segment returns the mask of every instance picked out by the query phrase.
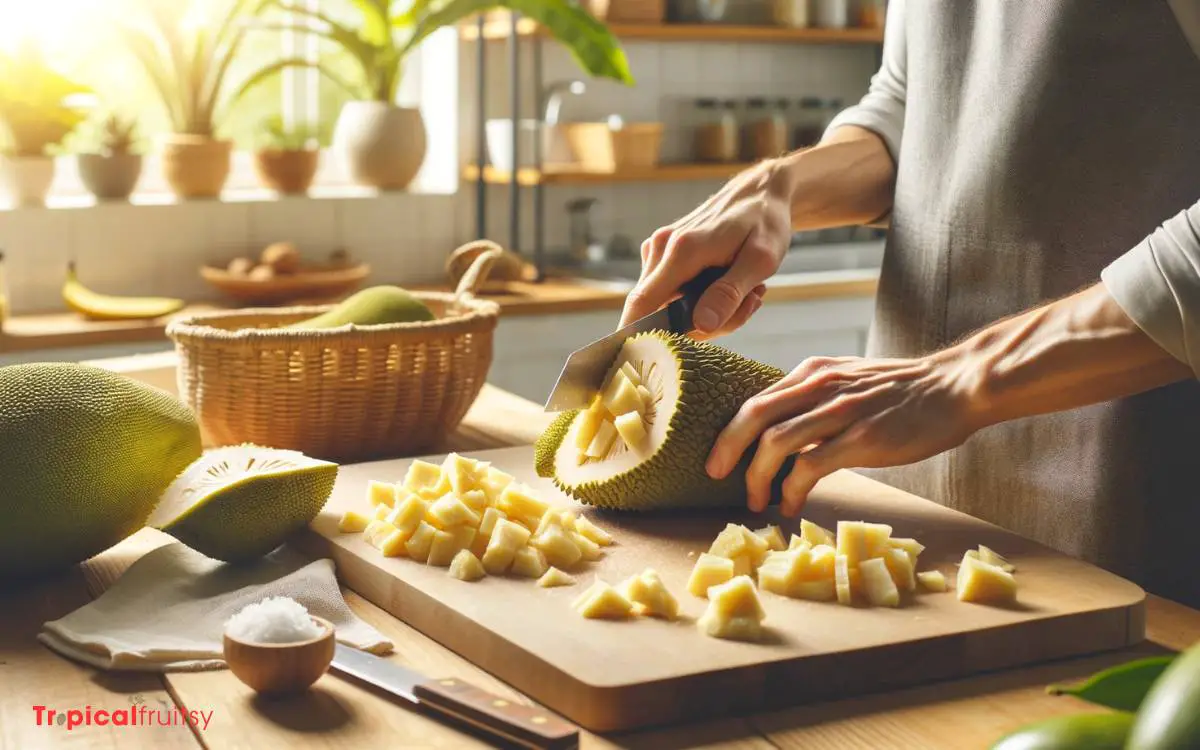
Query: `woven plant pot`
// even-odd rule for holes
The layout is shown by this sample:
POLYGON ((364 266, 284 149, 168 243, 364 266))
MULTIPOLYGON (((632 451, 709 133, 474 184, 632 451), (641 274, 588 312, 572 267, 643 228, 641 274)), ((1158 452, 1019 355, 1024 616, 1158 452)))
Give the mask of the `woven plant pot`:
POLYGON ((218 312, 174 319, 166 329, 179 355, 178 383, 180 396, 197 413, 207 443, 220 446, 247 442, 269 447, 297 450, 314 457, 344 463, 421 454, 433 448, 457 427, 485 384, 492 360, 493 335, 499 316, 498 304, 473 297, 499 253, 481 254, 454 293, 414 292, 436 315, 433 321, 319 330, 298 330, 278 328, 326 311, 331 305, 218 312))

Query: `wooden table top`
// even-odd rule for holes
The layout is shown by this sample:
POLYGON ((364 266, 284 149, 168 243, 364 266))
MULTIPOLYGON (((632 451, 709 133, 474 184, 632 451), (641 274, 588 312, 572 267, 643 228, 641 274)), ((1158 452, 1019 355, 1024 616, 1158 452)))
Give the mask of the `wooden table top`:
MULTIPOLYGON (((158 674, 99 672, 58 657, 34 640, 41 625, 86 603, 143 553, 163 542, 162 535, 146 530, 70 573, 22 591, 0 592, 0 748, 18 750, 50 748, 274 748, 279 747, 366 748, 389 747, 456 748, 487 747, 481 741, 331 673, 302 698, 260 701, 228 671, 158 674), (34 707, 116 709, 140 702, 158 708, 180 707, 213 714, 208 728, 85 726, 69 732, 62 726, 37 726, 34 707)), ((1151 596, 1147 608, 1148 643, 1123 651, 836 702, 613 736, 583 735, 583 748, 722 748, 742 750, 784 748, 952 749, 985 748, 1005 733, 1033 720, 1091 709, 1075 698, 1046 696, 1046 684, 1084 677, 1106 666, 1165 649, 1179 650, 1200 639, 1200 612, 1151 596)), ((539 406, 489 386, 444 449, 464 452, 531 442, 547 422, 539 406)), ((499 681, 349 591, 344 591, 351 608, 395 642, 393 659, 435 677, 459 677, 516 700, 526 700, 499 681)), ((146 379, 166 384, 161 373, 151 372, 146 379)))
MULTIPOLYGON (((0 329, 0 354, 46 349, 151 342, 164 339, 167 318, 148 321, 89 321, 72 312, 52 312, 43 314, 16 315, 4 321, 0 329)), ((497 301, 504 316, 517 316, 574 313, 621 309, 626 294, 614 289, 582 284, 567 278, 556 278, 540 283, 511 282, 502 293, 489 293, 482 296, 497 301)), ((877 280, 856 278, 836 279, 821 278, 806 282, 802 281, 783 283, 769 288, 765 302, 781 302, 851 296, 873 296, 876 290, 877 280)), ((187 307, 180 315, 186 315, 229 308, 219 303, 198 303, 187 307)), ((449 287, 436 285, 413 286, 415 290, 449 291, 449 287)))

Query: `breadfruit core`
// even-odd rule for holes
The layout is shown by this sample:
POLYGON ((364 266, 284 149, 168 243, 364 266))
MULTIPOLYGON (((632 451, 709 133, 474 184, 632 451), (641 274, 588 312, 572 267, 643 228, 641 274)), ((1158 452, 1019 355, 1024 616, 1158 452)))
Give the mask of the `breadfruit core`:
MULTIPOLYGON (((745 473, 753 451, 748 451, 734 471, 723 480, 712 480, 704 468, 715 439, 745 401, 784 376, 781 370, 744 358, 723 348, 669 332, 651 331, 628 338, 610 368, 601 390, 587 409, 562 412, 546 430, 535 445, 535 465, 539 476, 552 478, 560 489, 584 503, 606 508, 636 510, 707 506, 735 506, 745 504, 745 473)), ((780 477, 791 469, 788 461, 780 477)))
POLYGON ((311 458, 299 452, 243 445, 219 448, 208 452, 184 471, 169 487, 147 525, 166 532, 193 549, 215 559, 227 562, 244 562, 263 556, 278 547, 291 535, 311 522, 321 510, 331 493, 338 471, 337 464, 311 458))

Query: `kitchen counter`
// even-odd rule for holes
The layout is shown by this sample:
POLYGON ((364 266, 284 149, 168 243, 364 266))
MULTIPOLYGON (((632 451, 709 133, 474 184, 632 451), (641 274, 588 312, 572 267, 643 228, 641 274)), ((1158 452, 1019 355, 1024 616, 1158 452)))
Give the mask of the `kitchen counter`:
MULTIPOLYGON (((260 748, 321 746, 329 748, 422 747, 445 748, 485 747, 469 736, 331 674, 323 678, 308 695, 288 700, 261 701, 226 671, 161 675, 102 673, 61 659, 34 641, 39 625, 86 603, 138 557, 163 541, 160 535, 145 530, 77 570, 22 592, 0 592, 0 693, 0 748, 86 747, 157 748, 260 748), (33 707, 112 709, 143 701, 151 708, 181 707, 214 713, 209 728, 192 733, 186 728, 78 727, 68 736, 64 727, 36 726, 33 707)), ((1047 696, 1043 688, 1049 683, 1080 678, 1109 665, 1164 649, 1179 650, 1200 639, 1200 612, 1151 596, 1147 603, 1147 643, 1124 651, 819 705, 606 737, 584 734, 583 748, 639 747, 661 749, 697 747, 739 749, 801 748, 954 749, 985 747, 1006 732, 1033 720, 1090 709, 1076 698, 1047 696)), ((488 386, 444 449, 464 452, 531 442, 549 420, 537 405, 488 386)), ((396 643, 394 659, 432 676, 462 678, 515 700, 525 700, 484 672, 347 590, 349 605, 396 643)), ((100 364, 169 388, 173 379, 168 355, 100 364)))
MULTIPOLYGON (((166 320, 144 321, 88 321, 73 313, 49 313, 37 315, 17 315, 8 319, 0 332, 0 353, 28 352, 38 350, 153 342, 163 340, 166 320)), ((505 316, 530 316, 621 309, 626 292, 618 285, 608 285, 565 278, 553 278, 539 284, 512 283, 504 293, 483 295, 498 302, 505 316)), ((792 274, 781 283, 771 285, 765 299, 767 303, 842 297, 869 297, 875 294, 876 280, 873 273, 826 273, 792 274)), ((223 308, 221 305, 203 304, 188 307, 182 314, 191 314, 223 308)), ((413 289, 449 291, 446 286, 417 286, 413 289)))

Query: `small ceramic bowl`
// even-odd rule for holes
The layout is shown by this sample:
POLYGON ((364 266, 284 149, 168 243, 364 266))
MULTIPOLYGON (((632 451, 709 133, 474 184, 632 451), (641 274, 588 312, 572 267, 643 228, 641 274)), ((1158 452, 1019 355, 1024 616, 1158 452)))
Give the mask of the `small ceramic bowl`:
POLYGON ((322 634, 314 639, 291 643, 258 643, 243 641, 226 634, 223 641, 224 658, 233 674, 244 683, 259 693, 267 695, 287 695, 305 691, 328 670, 333 658, 335 646, 334 626, 323 618, 312 616, 313 621, 322 629, 322 634))

